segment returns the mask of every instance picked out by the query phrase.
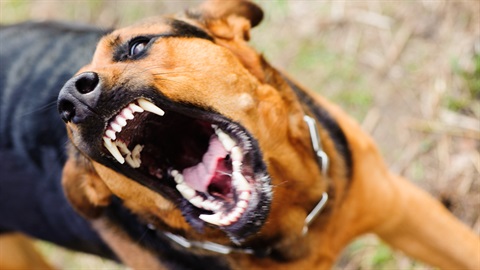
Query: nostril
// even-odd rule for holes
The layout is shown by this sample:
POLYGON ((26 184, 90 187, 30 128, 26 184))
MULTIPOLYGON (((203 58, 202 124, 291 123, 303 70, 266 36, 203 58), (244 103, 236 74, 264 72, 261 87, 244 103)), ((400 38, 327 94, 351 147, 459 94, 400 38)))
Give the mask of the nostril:
POLYGON ((75 105, 71 102, 67 100, 61 100, 58 105, 59 114, 64 122, 70 122, 75 116, 75 109, 76 111, 75 105))
POLYGON ((99 77, 98 77, 97 73, 91 72, 87 72, 89 73, 84 73, 80 75, 80 76, 75 83, 75 86, 78 92, 82 93, 80 94, 85 94, 89 93, 93 91, 97 85, 99 81, 99 77))

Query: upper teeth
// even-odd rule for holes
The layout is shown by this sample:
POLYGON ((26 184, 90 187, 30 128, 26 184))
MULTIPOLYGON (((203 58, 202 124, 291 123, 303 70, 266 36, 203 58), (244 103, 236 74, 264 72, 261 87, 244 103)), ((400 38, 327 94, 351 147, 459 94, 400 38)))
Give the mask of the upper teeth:
POLYGON ((103 138, 105 147, 119 163, 123 164, 126 161, 131 167, 136 168, 140 167, 141 161, 140 156, 143 146, 137 144, 131 152, 125 143, 116 140, 118 136, 116 134, 121 132, 123 128, 127 125, 127 120, 131 120, 135 118, 135 113, 141 113, 146 111, 162 116, 166 113, 153 103, 143 98, 142 97, 121 110, 109 124, 103 138))

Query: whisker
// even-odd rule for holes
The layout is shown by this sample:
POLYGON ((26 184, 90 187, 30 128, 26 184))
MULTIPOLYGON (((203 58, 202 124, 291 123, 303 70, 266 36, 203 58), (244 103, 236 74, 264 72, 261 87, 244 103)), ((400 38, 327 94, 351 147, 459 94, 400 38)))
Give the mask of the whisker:
POLYGON ((34 113, 43 111, 55 106, 56 106, 57 101, 53 101, 51 102, 46 104, 40 107, 38 107, 33 110, 27 112, 23 114, 22 115, 22 116, 26 116, 34 113))

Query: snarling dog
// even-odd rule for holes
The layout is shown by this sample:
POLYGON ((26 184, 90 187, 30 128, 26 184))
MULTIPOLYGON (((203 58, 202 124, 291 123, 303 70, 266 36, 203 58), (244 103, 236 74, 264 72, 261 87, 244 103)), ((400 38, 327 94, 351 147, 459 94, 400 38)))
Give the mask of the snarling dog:
POLYGON ((456 219, 437 201, 402 178, 389 172, 371 138, 350 118, 336 106, 325 99, 313 94, 269 65, 264 58, 247 44, 250 29, 261 21, 263 14, 259 7, 247 1, 226 1, 214 0, 184 14, 152 19, 112 32, 101 40, 91 62, 65 84, 59 95, 58 106, 71 140, 70 155, 64 170, 64 190, 75 208, 90 219, 104 239, 123 261, 133 267, 161 268, 165 250, 156 248, 155 242, 167 239, 175 249, 215 257, 217 266, 238 269, 329 269, 341 251, 352 239, 366 232, 374 232, 391 245, 418 259, 443 268, 480 268, 480 242, 478 237, 456 219), (137 239, 147 239, 139 244, 137 239))

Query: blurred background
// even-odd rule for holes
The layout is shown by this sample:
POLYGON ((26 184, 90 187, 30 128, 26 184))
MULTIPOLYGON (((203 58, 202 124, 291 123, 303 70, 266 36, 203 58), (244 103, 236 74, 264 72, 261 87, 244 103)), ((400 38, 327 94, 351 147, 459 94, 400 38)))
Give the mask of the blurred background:
MULTIPOLYGON (((438 198, 458 217, 480 234, 480 1, 468 0, 444 1, 440 0, 394 1, 335 0, 325 1, 309 0, 266 0, 257 2, 265 11, 264 22, 252 31, 251 42, 275 66, 292 74, 298 81, 339 104, 362 125, 364 129, 374 137, 391 169, 395 172, 403 175, 438 198)), ((146 17, 181 11, 197 4, 201 1, 67 0, 0 0, 0 23, 7 24, 28 20, 59 20, 90 24, 105 28, 124 26, 146 17)), ((357 240, 347 247, 337 264, 336 269, 431 269, 425 265, 414 261, 391 249, 374 236, 368 235, 357 240)), ((123 269, 122 266, 91 256, 71 252, 44 242, 38 242, 39 248, 55 266, 61 269, 123 269)), ((416 211, 413 204, 410 211, 416 211)))

